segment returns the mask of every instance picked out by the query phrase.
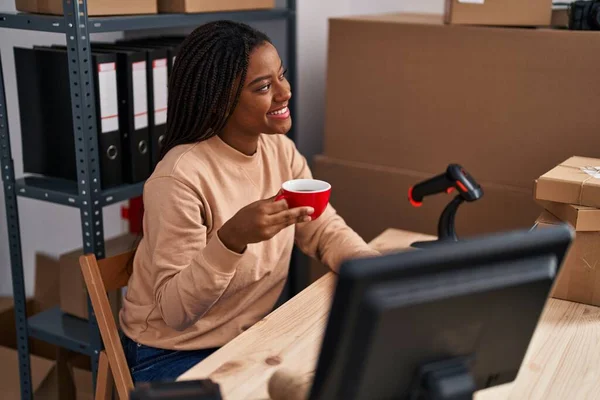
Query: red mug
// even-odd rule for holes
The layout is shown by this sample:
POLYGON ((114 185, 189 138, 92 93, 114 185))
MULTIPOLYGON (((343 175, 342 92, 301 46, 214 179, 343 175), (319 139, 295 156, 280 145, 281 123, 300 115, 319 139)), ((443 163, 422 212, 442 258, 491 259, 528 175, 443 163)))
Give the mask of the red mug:
POLYGON ((331 185, 324 181, 312 179, 299 179, 287 181, 283 184, 280 194, 276 197, 275 202, 282 199, 286 200, 290 208, 304 207, 308 206, 313 208, 314 212, 311 216, 312 220, 316 220, 325 210, 329 202, 331 190, 331 185))

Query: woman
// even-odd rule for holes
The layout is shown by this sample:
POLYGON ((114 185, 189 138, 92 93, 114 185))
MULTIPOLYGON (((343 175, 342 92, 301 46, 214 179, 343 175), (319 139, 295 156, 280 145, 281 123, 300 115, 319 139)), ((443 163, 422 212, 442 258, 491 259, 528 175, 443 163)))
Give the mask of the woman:
POLYGON ((308 207, 290 209, 284 200, 273 199, 284 181, 312 177, 306 161, 285 134, 292 128, 288 104, 291 94, 282 61, 268 37, 246 25, 227 21, 220 21, 200 26, 183 42, 169 82, 168 123, 162 158, 144 187, 144 208, 143 236, 136 253, 133 270, 120 316, 125 353, 134 381, 173 380, 258 321, 271 311, 284 287, 294 241, 304 253, 321 260, 335 270, 344 259, 377 255, 329 206, 319 218, 311 222, 312 209, 308 207))

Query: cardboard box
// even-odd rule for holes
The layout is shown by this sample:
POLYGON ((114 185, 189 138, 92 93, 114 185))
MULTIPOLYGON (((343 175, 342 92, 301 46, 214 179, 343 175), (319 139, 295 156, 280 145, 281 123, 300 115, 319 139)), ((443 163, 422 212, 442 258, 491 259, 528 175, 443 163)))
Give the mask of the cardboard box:
POLYGON ((573 226, 576 231, 586 232, 593 231, 600 231, 600 209, 591 207, 544 201, 537 201, 542 207, 561 220, 566 222, 573 226))
POLYGON ((158 10, 162 13, 195 13, 206 12, 229 11, 263 9, 270 9, 275 7, 275 0, 158 0, 158 10))
MULTIPOLYGON (((60 256, 60 307, 63 312, 84 319, 88 319, 88 296, 84 280, 81 271, 79 263, 79 257, 84 253, 81 248, 62 255, 60 256)), ((133 250, 137 244, 137 236, 130 234, 124 234, 105 241, 105 252, 107 257, 113 256, 133 250)), ((121 295, 120 291, 114 291, 108 293, 113 314, 117 319, 121 304, 121 295)))
MULTIPOLYGON (((88 16, 126 15, 141 14, 157 14, 157 0, 87 0, 87 6, 88 16)), ((15 0, 15 6, 18 11, 34 13, 58 15, 63 15, 63 0, 15 0)))
MULTIPOLYGON (((59 381, 57 370, 57 366, 56 361, 34 355, 30 355, 30 361, 32 388, 35 399, 46 400, 59 400, 61 391, 60 385, 65 383, 59 381)), ((0 346, 0 360, 2 360, 0 367, 0 391, 2 394, 1 398, 8 400, 17 400, 21 398, 20 393, 20 380, 19 371, 18 354, 15 349, 0 346)), ((88 399, 92 400, 94 397, 92 382, 92 376, 91 371, 69 365, 72 379, 75 386, 75 392, 77 400, 88 399)))
MULTIPOLYGON (((27 316, 30 317, 54 307, 59 304, 59 261, 57 257, 50 255, 37 252, 36 256, 34 290, 34 298, 26 298, 26 304, 27 316)), ((0 297, 0 342, 0 346, 17 349, 14 307, 14 300, 12 296, 0 297)), ((42 340, 29 338, 29 348, 30 354, 49 360, 55 360, 57 355, 58 347, 42 340)), ((73 354, 70 359, 73 366, 90 370, 90 360, 89 356, 77 354, 73 354)))
MULTIPOLYGON (((12 297, 0 297, 0 323, 2 328, 0 330, 0 346, 17 349, 17 338, 15 320, 14 302, 12 297)), ((57 347, 44 341, 30 338, 29 343, 29 353, 51 360, 56 358, 57 347)), ((40 312, 39 307, 35 299, 27 299, 26 305, 28 318, 40 312)))
POLYGON ((567 29, 569 25, 569 16, 567 7, 553 8, 551 17, 551 21, 550 25, 553 27, 567 29))
MULTIPOLYGON (((36 253, 34 287, 34 297, 26 299, 26 304, 27 316, 30 317, 57 305, 59 301, 58 294, 58 258, 42 253, 36 253)), ((0 346, 12 348, 16 348, 16 332, 14 308, 14 301, 12 296, 8 297, 0 297, 0 327, 0 346)), ((56 355, 57 347, 53 345, 43 341, 35 339, 29 339, 29 346, 30 353, 49 359, 55 359, 56 355)))
MULTIPOLYGON (((0 346, 0 359, 2 361, 0 365, 0 391, 2 399, 11 400, 16 400, 21 398, 20 389, 20 381, 18 355, 16 350, 6 347, 0 346)), ((55 365, 54 361, 33 355, 30 358, 30 364, 32 389, 37 397, 38 390, 51 373, 55 365)))
MULTIPOLYGON (((0 297, 0 346, 12 348, 16 348, 17 346, 16 340, 17 340, 15 320, 14 301, 12 297, 0 297)), ((26 307, 31 316, 34 300, 32 299, 27 299, 26 303, 26 307)))
POLYGON ((600 208, 600 159, 573 156, 553 168, 541 176, 537 180, 535 187, 535 198, 538 200, 544 200, 600 208))
MULTIPOLYGON (((560 271, 550 296, 560 299, 572 301, 596 306, 600 306, 600 232, 576 232, 576 237, 572 245, 560 271)), ((537 225, 539 229, 545 226, 551 226, 563 222, 547 211, 543 211, 537 220, 537 225)))
MULTIPOLYGON (((421 207, 416 208, 410 205, 407 196, 409 187, 432 176, 426 173, 339 160, 323 156, 318 156, 314 158, 313 174, 315 178, 327 181, 332 185, 331 204, 345 220, 365 241, 369 242, 387 228, 396 228, 436 235, 438 220, 444 208, 452 199, 450 195, 442 194, 426 197, 421 207)), ((461 204, 456 217, 456 230, 459 237, 471 236, 499 231, 532 227, 542 208, 532 199, 532 191, 479 181, 484 191, 483 197, 475 202, 461 204)))
POLYGON ((552 6, 552 0, 529 0, 525 1, 519 0, 446 0, 445 5, 445 22, 451 24, 465 24, 488 25, 511 26, 548 26, 551 20, 552 6))
MULTIPOLYGON (((332 185, 331 204, 350 226, 368 243, 388 228, 395 228, 437 235, 437 226, 441 213, 452 197, 442 194, 426 197, 421 207, 415 208, 409 204, 407 197, 409 187, 432 176, 424 173, 334 159, 321 155, 314 158, 313 174, 316 178, 328 181, 332 185)), ((498 231, 532 227, 542 208, 533 200, 531 190, 516 188, 485 182, 479 182, 484 190, 484 196, 475 203, 463 203, 457 212, 456 229, 459 238, 498 231)), ((309 267, 309 283, 313 282, 329 271, 328 267, 315 260, 311 260, 309 267)))
POLYGON ((582 104, 600 104, 600 91, 586 89, 600 86, 600 77, 596 67, 600 62, 600 33, 545 29, 506 28, 444 25, 442 16, 389 14, 381 16, 335 18, 330 20, 324 148, 324 154, 334 158, 438 174, 453 162, 461 164, 478 180, 530 189, 533 181, 558 163, 573 155, 600 157, 600 113, 582 113, 582 104))
POLYGON ((35 269, 34 292, 34 302, 32 312, 36 314, 56 306, 59 302, 59 261, 58 257, 37 251, 35 261, 36 265, 35 269))
POLYGON ((88 370, 75 367, 72 365, 67 365, 69 376, 72 380, 72 384, 60 380, 57 366, 55 366, 36 391, 35 396, 35 400, 61 400, 64 398, 74 398, 78 400, 94 400, 94 393, 92 381, 92 373, 88 370))

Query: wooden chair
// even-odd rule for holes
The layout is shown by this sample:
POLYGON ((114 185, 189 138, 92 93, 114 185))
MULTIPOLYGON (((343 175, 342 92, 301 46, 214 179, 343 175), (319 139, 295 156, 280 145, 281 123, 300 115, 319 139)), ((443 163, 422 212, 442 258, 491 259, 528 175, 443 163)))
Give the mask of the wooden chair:
POLYGON ((112 395, 113 380, 120 400, 126 400, 134 386, 120 339, 116 322, 110 306, 107 292, 120 289, 127 286, 132 270, 131 261, 133 257, 133 251, 99 260, 93 254, 80 256, 79 262, 99 328, 105 349, 100 352, 95 396, 96 400, 110 399, 112 395))

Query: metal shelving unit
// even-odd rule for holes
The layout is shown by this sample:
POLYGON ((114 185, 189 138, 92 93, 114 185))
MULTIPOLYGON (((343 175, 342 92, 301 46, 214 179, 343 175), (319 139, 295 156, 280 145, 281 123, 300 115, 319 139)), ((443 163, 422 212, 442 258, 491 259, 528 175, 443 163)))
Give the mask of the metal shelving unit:
MULTIPOLYGON (((63 0, 64 17, 23 13, 0 13, 0 28, 6 28, 66 34, 67 55, 71 61, 69 67, 73 125, 75 130, 75 148, 78 167, 77 182, 41 177, 27 177, 16 180, 11 151, 4 83, 0 58, 0 164, 5 196, 17 333, 21 395, 22 399, 32 399, 32 394, 28 338, 36 338, 76 352, 91 355, 94 380, 96 375, 97 356, 102 347, 96 320, 88 301, 90 319, 86 321, 63 314, 57 306, 27 319, 17 196, 80 208, 84 252, 93 253, 99 258, 104 258, 103 207, 118 202, 142 195, 143 183, 122 186, 108 190, 101 190, 96 120, 94 102, 94 82, 91 75, 90 37, 92 33, 195 26, 212 20, 225 19, 249 21, 286 20, 287 58, 289 78, 293 87, 296 87, 296 0, 287 0, 286 6, 268 10, 225 12, 196 14, 167 14, 103 17, 87 17, 87 1, 63 0)), ((290 108, 295 116, 296 101, 291 101, 290 108)), ((290 137, 295 140, 294 133, 290 131, 290 137)))

